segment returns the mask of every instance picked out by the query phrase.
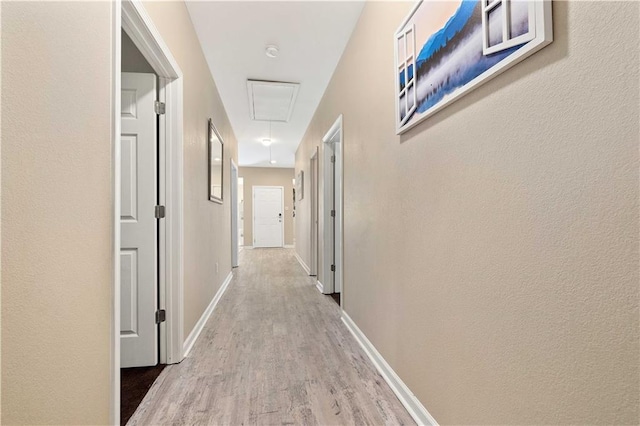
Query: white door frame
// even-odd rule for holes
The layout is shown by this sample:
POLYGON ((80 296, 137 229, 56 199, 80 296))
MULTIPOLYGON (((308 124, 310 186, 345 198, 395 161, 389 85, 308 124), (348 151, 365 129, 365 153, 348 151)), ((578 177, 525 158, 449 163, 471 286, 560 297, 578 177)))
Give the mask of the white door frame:
MULTIPOLYGON (((341 114, 323 138, 323 207, 322 211, 324 240, 323 255, 323 278, 322 293, 331 294, 335 292, 333 280, 329 279, 332 273, 331 269, 332 259, 332 248, 330 243, 334 238, 330 224, 332 219, 331 214, 332 195, 331 155, 336 155, 335 170, 336 212, 335 221, 336 225, 335 258, 336 274, 342 286, 340 293, 344 293, 343 254, 343 160, 343 117, 341 114)), ((341 305, 343 299, 341 295, 341 305)))
MULTIPOLYGON (((285 233, 284 231, 285 227, 284 218, 285 220, 284 207, 284 199, 285 195, 284 186, 275 186, 254 185, 252 188, 252 235, 255 235, 255 188, 268 188, 275 189, 273 188, 281 189, 282 193, 281 201, 282 221, 282 244, 281 248, 285 246, 285 233)), ((256 248, 255 244, 254 242, 253 247, 256 248)))
POLYGON ((238 224, 238 168, 232 158, 230 161, 231 165, 230 172, 230 189, 231 197, 230 195, 231 207, 231 264, 232 268, 238 267, 238 224))
POLYGON ((318 147, 316 147, 310 158, 309 172, 310 177, 309 181, 310 185, 310 241, 310 253, 309 276, 317 276, 318 272, 319 236, 318 230, 319 212, 318 206, 319 202, 319 196, 318 191, 319 187, 318 183, 319 177, 319 162, 318 147))
POLYGON ((125 31, 152 67, 159 79, 158 92, 159 100, 166 104, 166 114, 159 116, 159 202, 166 207, 166 218, 160 222, 159 243, 159 259, 161 266, 159 273, 159 309, 166 309, 166 322, 160 324, 160 363, 179 363, 183 358, 183 219, 183 74, 145 9, 140 0, 115 0, 112 4, 112 125, 113 245, 112 250, 113 266, 111 336, 111 382, 110 423, 117 426, 120 422, 120 200, 121 192, 120 184, 121 156, 120 148, 121 82, 121 30, 125 31))

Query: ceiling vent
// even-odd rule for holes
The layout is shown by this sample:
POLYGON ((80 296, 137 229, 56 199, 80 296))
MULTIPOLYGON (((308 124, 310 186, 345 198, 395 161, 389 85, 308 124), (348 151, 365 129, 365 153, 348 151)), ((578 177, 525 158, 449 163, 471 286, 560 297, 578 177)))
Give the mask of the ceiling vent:
POLYGON ((247 83, 249 99, 250 115, 252 120, 259 121, 288 122, 291 116, 299 88, 299 83, 279 82, 252 80, 248 80, 247 83))

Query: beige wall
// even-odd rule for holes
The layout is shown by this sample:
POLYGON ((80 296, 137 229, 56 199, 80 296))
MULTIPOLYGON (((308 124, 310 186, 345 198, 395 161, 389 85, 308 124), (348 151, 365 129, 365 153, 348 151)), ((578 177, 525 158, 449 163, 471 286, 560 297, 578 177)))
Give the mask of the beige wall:
MULTIPOLYGON (((638 280, 639 6, 638 2, 559 2, 554 2, 554 43, 400 137, 394 134, 393 51, 392 34, 414 3, 368 2, 296 157, 296 169, 308 171, 308 156, 340 113, 344 114, 345 250, 344 304, 348 313, 440 424, 487 424, 638 423, 638 361, 639 357, 638 280)), ((308 202, 307 198, 299 205, 297 223, 297 251, 308 262, 308 202)))
POLYGON ((250 167, 239 167, 239 177, 244 177, 244 245, 249 246, 253 245, 253 218, 252 214, 253 210, 252 186, 284 186, 284 199, 285 211, 283 212, 285 237, 285 245, 294 245, 294 237, 293 198, 292 192, 293 190, 294 169, 290 168, 250 167))
POLYGON ((8 424, 100 424, 109 421, 110 377, 110 338, 112 269, 111 98, 110 82, 111 60, 111 5, 107 2, 58 3, 40 2, 2 2, 2 273, 2 422, 8 424))
POLYGON ((152 67, 144 57, 124 30, 121 30, 121 37, 122 48, 121 61, 121 70, 124 72, 151 73, 155 73, 152 67))
MULTIPOLYGON (((2 419, 4 423, 49 424, 103 424, 109 422, 112 255, 111 96, 111 3, 71 2, 67 3, 3 2, 2 6, 2 280, 2 419)), ((230 206, 228 200, 222 205, 207 201, 206 155, 207 119, 212 116, 225 141, 225 164, 237 156, 235 138, 183 3, 144 3, 184 74, 184 233, 185 313, 184 330, 186 338, 231 269, 230 260, 230 206)), ((225 171, 225 194, 229 194, 229 167, 225 171)))
POLYGON ((184 74, 184 309, 184 338, 188 336, 231 270, 230 187, 230 158, 237 160, 236 140, 191 22, 184 2, 160 2, 146 1, 144 5, 184 74), (225 199, 222 205, 208 201, 207 176, 207 146, 208 118, 212 118, 224 141, 224 163, 223 192, 225 199), (219 267, 216 274, 216 263, 219 267))

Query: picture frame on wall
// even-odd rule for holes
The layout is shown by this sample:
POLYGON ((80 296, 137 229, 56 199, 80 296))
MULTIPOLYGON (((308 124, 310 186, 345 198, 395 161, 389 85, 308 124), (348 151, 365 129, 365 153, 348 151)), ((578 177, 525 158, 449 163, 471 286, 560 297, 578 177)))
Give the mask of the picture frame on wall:
POLYGON ((401 134, 446 107, 474 89, 551 43, 553 39, 551 0, 420 0, 399 27, 394 36, 395 66, 395 93, 396 133, 401 134))
POLYGON ((303 183, 304 177, 304 171, 301 170, 298 174, 296 178, 296 182, 295 185, 296 187, 295 192, 298 196, 298 200, 303 200, 304 196, 303 190, 304 186, 304 181, 303 183))
POLYGON ((223 203, 223 172, 224 144, 222 138, 216 128, 211 118, 208 121, 208 199, 213 202, 221 204, 223 203))

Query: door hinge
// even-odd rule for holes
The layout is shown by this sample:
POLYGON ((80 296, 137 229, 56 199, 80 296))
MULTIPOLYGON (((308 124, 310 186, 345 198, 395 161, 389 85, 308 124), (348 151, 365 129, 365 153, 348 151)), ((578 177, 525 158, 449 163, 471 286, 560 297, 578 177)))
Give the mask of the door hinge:
POLYGON ((155 316, 155 323, 158 324, 159 324, 166 321, 166 311, 164 309, 156 311, 155 316))
POLYGON ((333 155, 331 157, 331 162, 334 163, 336 162, 336 157, 337 156, 333 155))
POLYGON ((336 267, 333 263, 331 266, 331 271, 334 272, 335 272, 336 268, 336 267))
POLYGON ((156 101, 154 103, 154 110, 156 114, 161 115, 165 114, 166 110, 166 106, 164 102, 156 101))
POLYGON ((331 210, 331 217, 335 217, 336 216, 336 212, 335 210, 331 210))
POLYGON ((165 218, 165 206, 161 205, 157 205, 156 207, 155 205, 155 212, 154 214, 157 219, 165 218))

